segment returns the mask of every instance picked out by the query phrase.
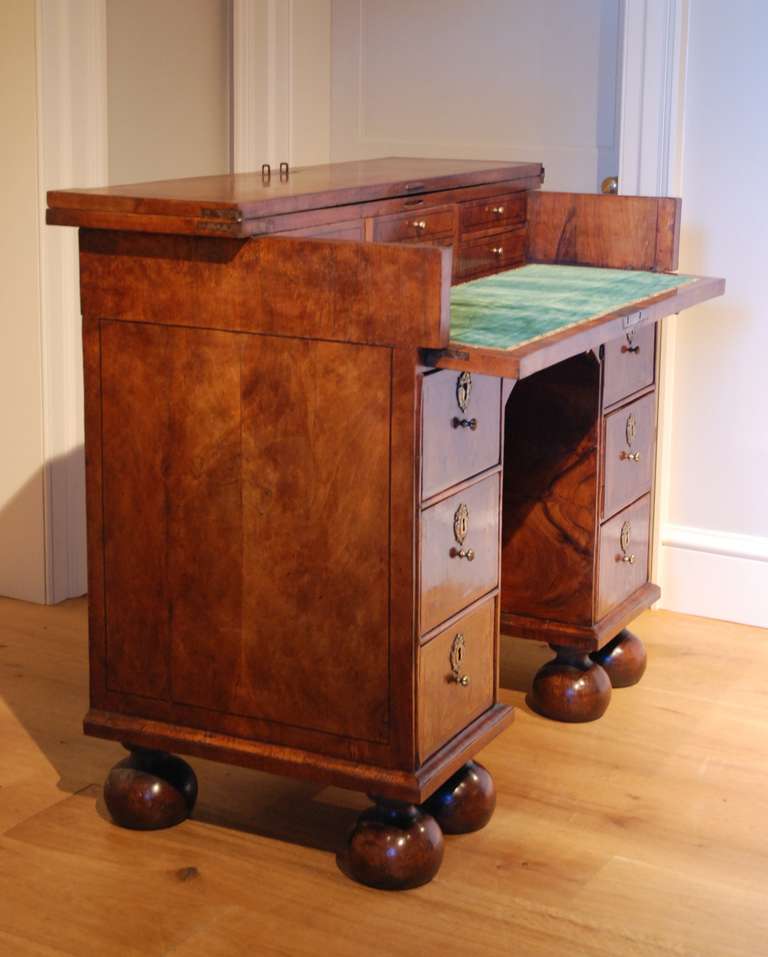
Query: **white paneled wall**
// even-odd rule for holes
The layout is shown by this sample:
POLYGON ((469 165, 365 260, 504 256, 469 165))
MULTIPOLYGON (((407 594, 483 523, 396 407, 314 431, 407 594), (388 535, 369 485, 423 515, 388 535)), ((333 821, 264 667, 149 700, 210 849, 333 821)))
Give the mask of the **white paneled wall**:
POLYGON ((617 174, 616 95, 620 30, 620 0, 419 0, 333 0, 331 119, 331 158, 337 160, 393 155, 440 156, 543 161, 547 171, 546 188, 595 191, 602 176, 617 174))

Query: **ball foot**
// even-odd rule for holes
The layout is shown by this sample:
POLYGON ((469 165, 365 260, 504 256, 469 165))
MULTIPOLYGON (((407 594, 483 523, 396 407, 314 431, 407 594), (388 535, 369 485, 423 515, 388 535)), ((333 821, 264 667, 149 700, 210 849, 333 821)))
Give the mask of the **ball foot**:
POLYGON ((132 829, 149 830, 171 827, 185 820, 193 809, 197 795, 197 779, 191 767, 180 758, 161 751, 142 749, 133 749, 130 755, 112 768, 104 785, 104 797, 106 805, 114 821, 120 826, 132 829))
POLYGON ((638 683, 645 672, 647 661, 646 651, 641 639, 628 629, 624 629, 599 651, 590 654, 590 658, 605 670, 613 688, 620 688, 629 687, 638 683))
POLYGON ((496 791, 492 776, 484 766, 471 760, 445 782, 423 805, 423 809, 433 816, 444 833, 451 834, 469 833, 483 828, 489 821, 495 809, 496 801, 496 791))
POLYGON ((611 695, 611 683, 604 669, 583 652, 557 646, 552 646, 557 656, 541 668, 536 675, 527 700, 531 708, 546 717, 563 722, 588 722, 600 718, 607 709, 611 695))
POLYGON ((443 834, 435 819, 414 805, 374 798, 377 804, 361 813, 347 840, 346 848, 338 855, 338 863, 343 872, 358 882, 380 889, 399 890, 414 888, 429 882, 439 870, 443 856, 443 834))

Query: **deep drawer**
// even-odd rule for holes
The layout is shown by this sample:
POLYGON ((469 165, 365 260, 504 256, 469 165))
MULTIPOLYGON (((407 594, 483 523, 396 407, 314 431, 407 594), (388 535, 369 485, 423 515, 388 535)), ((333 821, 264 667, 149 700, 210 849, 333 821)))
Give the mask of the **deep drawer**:
POLYGON ((455 226, 456 207, 448 206, 432 209, 422 209, 416 212, 403 213, 375 218, 373 225, 373 240, 379 242, 399 242, 411 240, 428 241, 433 238, 453 233, 455 226))
POLYGON ((435 627, 495 587, 499 581, 499 477, 497 473, 424 510, 421 515, 420 571, 421 582, 420 621, 422 634, 435 627))
POLYGON ((418 730, 419 756, 422 761, 448 741, 493 704, 494 686, 494 647, 495 601, 491 599, 464 616, 419 648, 418 683, 418 730))
POLYGON ((494 377, 444 370, 424 376, 422 383, 422 498, 426 498, 499 463, 501 426, 501 380, 494 377))
POLYGON ((526 231, 523 227, 471 242, 462 242, 459 248, 457 263, 457 278, 466 279, 507 268, 523 262, 525 254, 526 231))
POLYGON ((651 490, 655 443, 655 424, 656 402, 655 393, 651 393, 605 417, 604 466, 604 488, 602 508, 602 517, 607 518, 651 490))
POLYGON ((496 227, 508 228, 524 222, 526 218, 526 194, 521 192, 516 194, 506 194, 462 204, 460 208, 460 222, 462 234, 469 232, 490 229, 496 227))
POLYGON ((605 343, 603 349, 603 405, 606 407, 652 384, 655 376, 655 325, 646 325, 605 343))
POLYGON ((600 530, 598 592, 596 618, 600 619, 645 583, 648 579, 648 567, 650 524, 650 496, 648 495, 638 502, 621 512, 602 526, 600 530))

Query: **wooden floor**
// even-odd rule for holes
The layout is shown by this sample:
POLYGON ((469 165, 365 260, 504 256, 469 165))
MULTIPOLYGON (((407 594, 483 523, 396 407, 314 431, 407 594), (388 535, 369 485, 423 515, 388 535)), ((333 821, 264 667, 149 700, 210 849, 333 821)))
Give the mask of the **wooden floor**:
POLYGON ((0 955, 26 955, 299 955, 333 957, 463 955, 561 955, 762 957, 768 946, 768 631, 657 612, 644 615, 635 628, 650 648, 650 666, 641 686, 616 692, 604 719, 582 727, 554 724, 527 711, 521 690, 547 651, 532 645, 506 640, 502 672, 505 698, 520 706, 516 723, 480 756, 496 777, 499 807, 485 832, 447 839, 444 867, 432 885, 400 895, 373 891, 350 883, 336 868, 332 849, 366 799, 357 795, 194 760, 202 795, 193 819, 173 830, 150 833, 125 832, 108 822, 98 787, 121 748, 80 735, 80 721, 86 709, 86 621, 84 600, 48 609, 0 599, 0 955))

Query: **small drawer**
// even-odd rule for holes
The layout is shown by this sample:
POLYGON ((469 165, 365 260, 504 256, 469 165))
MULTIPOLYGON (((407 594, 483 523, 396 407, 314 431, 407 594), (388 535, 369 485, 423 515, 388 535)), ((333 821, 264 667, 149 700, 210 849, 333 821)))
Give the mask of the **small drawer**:
POLYGON ((600 531, 598 593, 596 616, 599 620, 648 581, 648 568, 650 525, 650 495, 638 501, 601 526, 600 531))
POLYGON ((419 757, 422 762, 485 711, 492 706, 494 695, 494 655, 495 601, 491 599, 456 621, 454 625, 438 634, 419 649, 418 682, 418 729, 419 757))
POLYGON ((500 458, 501 414, 501 379, 482 375, 444 370, 424 376, 422 382, 422 498, 427 498, 498 463, 500 458))
POLYGON ((604 488, 602 510, 602 517, 607 518, 651 490, 655 444, 655 424, 656 402, 655 393, 651 393, 605 417, 604 466, 604 488))
POLYGON ((461 204, 460 209, 460 224, 462 234, 469 232, 491 229, 497 227, 507 228, 523 223, 526 218, 526 194, 522 192, 515 194, 506 194, 461 204))
POLYGON ((519 228, 515 230, 501 233, 484 239, 470 242, 463 241, 459 248, 456 273, 458 278, 465 279, 509 268, 524 261, 525 254, 526 232, 525 228, 519 228))
POLYGON ((420 571, 421 580, 420 631, 423 635, 498 585, 499 563, 499 477, 498 472, 424 510, 421 515, 420 571))
POLYGON ((655 325, 646 325, 610 341, 603 345, 603 405, 606 407, 652 384, 655 376, 655 325))
POLYGON ((398 242, 418 240, 428 242, 435 237, 453 233, 455 226, 455 206, 449 206, 430 209, 424 209, 414 212, 402 213, 376 218, 373 224, 373 240, 379 242, 398 242))

